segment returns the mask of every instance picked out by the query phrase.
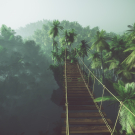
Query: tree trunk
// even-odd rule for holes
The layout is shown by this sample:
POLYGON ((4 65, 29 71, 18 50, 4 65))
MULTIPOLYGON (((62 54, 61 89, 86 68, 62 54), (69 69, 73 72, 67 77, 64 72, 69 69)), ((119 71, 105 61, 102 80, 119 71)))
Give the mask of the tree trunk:
POLYGON ((102 54, 102 50, 101 52, 101 58, 102 66, 102 70, 103 82, 103 86, 105 84, 104 81, 104 70, 103 63, 102 54))

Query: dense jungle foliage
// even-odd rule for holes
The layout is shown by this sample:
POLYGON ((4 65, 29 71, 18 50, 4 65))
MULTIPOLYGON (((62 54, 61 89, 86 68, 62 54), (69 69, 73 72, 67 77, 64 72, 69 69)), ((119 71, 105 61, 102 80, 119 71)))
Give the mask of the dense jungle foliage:
MULTIPOLYGON (((71 62, 78 60, 78 55, 82 58, 84 62, 101 81, 114 95, 119 96, 119 99, 124 102, 129 109, 135 114, 133 107, 135 104, 135 91, 134 87, 135 73, 134 65, 135 47, 135 22, 132 26, 128 24, 129 31, 120 36, 112 32, 108 33, 107 32, 96 27, 92 29, 88 26, 83 28, 79 23, 75 22, 71 22, 64 20, 60 22, 57 20, 52 21, 54 22, 44 20, 44 22, 38 22, 28 25, 30 29, 24 28, 26 29, 20 28, 20 34, 22 29, 23 31, 22 36, 25 36, 24 39, 19 35, 14 35, 17 33, 15 31, 5 25, 2 25, 0 31, 1 32, 0 39, 0 73, 1 77, 0 86, 0 99, 1 115, 16 120, 16 123, 19 123, 18 126, 21 126, 23 119, 27 117, 28 113, 31 114, 31 112, 34 108, 38 108, 43 101, 45 96, 51 92, 47 89, 51 89, 52 84, 51 80, 53 79, 51 75, 52 74, 51 70, 53 71, 54 77, 56 81, 60 88, 62 87, 63 73, 63 68, 65 57, 65 46, 67 49, 67 58, 71 59, 71 62), (18 98, 22 102, 16 102, 18 98), (16 115, 11 117, 11 113, 16 115), (76 55, 74 49, 76 48, 76 55), (118 86, 116 89, 116 84, 118 86), (21 115, 21 117, 16 117, 21 115), (40 26, 43 23, 42 27, 40 26), (47 87, 50 85, 50 88, 47 87)), ((121 117, 120 123, 122 127, 121 133, 126 131, 126 134, 131 134, 135 133, 135 117, 128 112, 126 112, 123 107, 121 111, 121 117)), ((9 120, 5 121, 1 116, 0 120, 6 123, 9 120)), ((107 97, 103 100, 111 100, 112 98, 107 97)), ((34 112, 31 116, 31 119, 35 116, 34 112)), ((93 82, 92 75, 91 77, 91 84, 93 82)), ((88 74, 84 71, 86 75, 88 74)), ((97 98, 97 102, 99 101, 97 98)))

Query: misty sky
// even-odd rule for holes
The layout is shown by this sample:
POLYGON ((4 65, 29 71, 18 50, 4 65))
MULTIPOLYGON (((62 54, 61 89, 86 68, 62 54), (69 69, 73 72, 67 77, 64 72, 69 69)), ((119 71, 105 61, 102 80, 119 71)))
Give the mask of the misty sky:
POLYGON ((111 31, 116 33, 118 32, 122 32, 128 29, 127 25, 132 25, 135 21, 135 0, 0 0, 0 27, 4 24, 13 29, 17 29, 20 27, 25 27, 25 25, 30 23, 37 22, 37 21, 45 19, 50 20, 58 19, 59 21, 66 20, 70 21, 71 22, 76 21, 84 27, 89 26, 92 28, 98 26, 99 26, 100 30, 103 29, 107 31, 107 32, 111 32, 111 31))

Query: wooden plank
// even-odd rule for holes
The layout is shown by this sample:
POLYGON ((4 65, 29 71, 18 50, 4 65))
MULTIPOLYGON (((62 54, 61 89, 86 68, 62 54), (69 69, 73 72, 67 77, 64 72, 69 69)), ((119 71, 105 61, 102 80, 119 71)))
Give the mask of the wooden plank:
MULTIPOLYGON (((86 97, 84 98, 85 97, 80 98, 82 97, 76 98, 77 97, 73 98, 70 98, 69 96, 68 101, 93 101, 91 97, 86 97)), ((62 101, 62 102, 66 100, 63 96, 62 101)))
MULTIPOLYGON (((75 79, 80 78, 83 80, 80 75, 66 75, 66 77, 70 78, 68 77, 73 78, 77 78, 75 79)), ((65 75, 63 75, 64 80, 65 79, 65 75)))
MULTIPOLYGON (((83 87, 86 88, 84 87, 88 88, 84 85, 84 86, 79 85, 81 86, 76 85, 78 86, 68 86, 68 88, 77 87, 83 87)), ((64 86, 64 85, 63 84, 63 86, 64 86)))
MULTIPOLYGON (((85 82, 86 82, 86 84, 88 84, 86 81, 85 82, 83 80, 80 80, 78 79, 78 80, 71 80, 71 79, 67 79, 67 81, 69 84, 73 84, 73 83, 84 83, 85 84, 85 82)), ((65 85, 66 79, 64 78, 63 82, 65 85)))
MULTIPOLYGON (((69 124, 90 124, 94 125, 95 123, 95 125, 104 124, 105 126, 105 123, 103 119, 101 118, 99 119, 69 119, 69 124)), ((113 122, 109 119, 106 119, 109 125, 113 124, 111 123, 113 122)), ((64 124, 66 124, 66 121, 65 123, 66 119, 64 119, 64 124)))
MULTIPOLYGON (((70 118, 79 118, 92 117, 101 117, 100 113, 98 112, 84 112, 80 113, 76 112, 78 113, 69 113, 68 116, 70 118)), ((61 116, 61 118, 66 118, 66 113, 62 113, 61 116)), ((105 112, 102 112, 104 116, 105 118, 106 116, 105 112)))
MULTIPOLYGON (((77 83, 81 83, 85 81, 81 80, 71 80, 67 79, 67 82, 77 83)), ((62 82, 65 83, 65 81, 62 82)))
MULTIPOLYGON (((72 93, 67 91, 67 96, 69 97, 90 97, 92 96, 88 93, 90 92, 85 93, 81 92, 83 93, 72 93), (87 95, 88 96, 86 96, 86 95, 87 95)), ((64 97, 66 96, 66 91, 63 91, 63 96, 64 94, 63 98, 64 97)), ((95 95, 93 94, 94 99, 95 97, 95 95)), ((92 92, 91 91, 91 93, 92 93, 92 92)))
MULTIPOLYGON (((76 84, 76 86, 81 85, 86 87, 87 89, 86 85, 87 86, 87 82, 85 86, 85 83, 79 82, 75 83, 71 83, 67 82, 68 87, 73 86, 75 86, 76 84), (77 84, 77 83, 78 83, 79 84, 77 84)), ((65 86, 65 83, 61 84, 64 86, 65 86)), ((88 86, 89 88, 90 86, 91 85, 88 86)))
MULTIPOLYGON (((73 80, 83 80, 82 77, 67 77, 67 78, 71 78, 73 80)), ((65 77, 63 77, 64 78, 65 80, 65 77)))
MULTIPOLYGON (((81 79, 77 79, 69 78, 68 76, 67 81, 68 82, 85 82, 81 79)), ((64 77, 63 82, 64 83, 66 79, 64 77)), ((87 83, 87 82, 86 81, 86 83, 87 83)))
MULTIPOLYGON (((66 74, 70 75, 74 74, 81 75, 79 72, 70 72, 69 74, 67 70, 66 74)), ((65 75, 65 72, 63 72, 63 75, 65 75)))
MULTIPOLYGON (((78 68, 77 64, 67 64, 66 67, 77 67, 78 68)), ((62 67, 65 68, 65 65, 62 67)))
MULTIPOLYGON (((66 70, 66 73, 72 74, 73 73, 79 73, 80 75, 80 72, 76 69, 68 69, 70 70, 66 70)), ((65 75, 65 71, 63 72, 65 75)))
MULTIPOLYGON (((85 86, 86 87, 85 83, 83 82, 84 83, 79 82, 81 83, 77 82, 79 83, 68 83, 67 81, 67 85, 68 87, 75 86, 85 86)), ((65 86, 65 83, 63 83, 63 86, 65 86)))
MULTIPOLYGON (((68 110, 98 110, 96 106, 94 105, 90 106, 92 105, 87 105, 89 106, 68 106, 68 110)), ((67 107, 63 106, 63 110, 66 110, 66 108, 67 107)), ((101 110, 103 110, 103 107, 101 105, 101 110)))
MULTIPOLYGON (((69 131, 70 135, 72 133, 110 133, 110 135, 111 135, 111 134, 107 127, 105 126, 78 126, 76 127, 69 127, 69 131)), ((66 127, 62 127, 62 132, 60 133, 65 134, 66 134, 66 127)))
MULTIPOLYGON (((79 79, 81 78, 77 79, 78 78, 75 79, 76 78, 67 77, 67 80, 70 80, 75 82, 76 81, 83 81, 84 83, 83 79, 79 79)), ((63 80, 65 81, 65 76, 63 80)))
MULTIPOLYGON (((82 88, 77 87, 69 88, 68 86, 67 91, 87 91, 89 90, 85 87, 86 88, 80 87, 82 88)), ((65 91, 65 88, 61 89, 64 91, 65 91)), ((92 92, 91 89, 90 91, 92 92)))
MULTIPOLYGON (((86 91, 76 91, 68 90, 67 93, 72 94, 89 94, 88 90, 86 91)), ((63 93, 66 93, 65 89, 64 91, 63 89, 63 93)))
MULTIPOLYGON (((70 97, 89 97, 91 95, 87 94, 71 94, 67 93, 67 96, 70 97)), ((66 93, 63 95, 66 96, 66 93)))
MULTIPOLYGON (((84 101, 80 101, 82 102, 78 101, 76 102, 72 101, 68 101, 68 105, 71 105, 69 106, 74 105, 95 105, 95 103, 91 101, 92 102, 84 101)), ((65 102, 60 102, 60 105, 64 105, 65 107, 65 102)))
MULTIPOLYGON (((68 84, 67 89, 70 90, 68 89, 73 90, 87 90, 88 91, 87 87, 85 86, 69 86, 68 84)), ((63 84, 63 90, 65 90, 65 86, 63 84)))
MULTIPOLYGON (((76 77, 80 78, 79 77, 81 78, 81 75, 74 75, 68 74, 70 75, 65 75, 69 77, 69 76, 74 77, 78 78, 76 77)), ((65 76, 64 74, 63 76, 65 76)))

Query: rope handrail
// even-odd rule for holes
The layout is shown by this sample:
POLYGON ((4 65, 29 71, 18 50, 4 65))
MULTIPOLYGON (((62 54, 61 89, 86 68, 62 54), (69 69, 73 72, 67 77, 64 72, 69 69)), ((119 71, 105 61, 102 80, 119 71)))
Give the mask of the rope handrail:
MULTIPOLYGON (((100 115, 101 115, 106 125, 110 132, 111 134, 112 130, 108 123, 104 117, 104 115, 102 113, 100 108, 102 107, 99 108, 98 104, 95 102, 94 101, 95 105, 99 111, 100 115)), ((89 93, 93 100, 94 100, 94 98, 88 87, 88 86, 85 81, 83 76, 80 70, 78 63, 77 62, 78 68, 79 70, 85 84, 87 88, 89 93)))
MULTIPOLYGON (((105 87, 105 90, 106 88, 108 92, 112 94, 110 95, 113 95, 120 103, 121 101, 114 96, 104 85, 93 75, 101 84, 101 86, 102 84, 104 88, 105 87)), ((122 103, 125 108, 129 111, 135 116, 135 114, 134 114, 122 103)), ((89 71, 93 74, 87 67, 85 64, 84 64, 89 71)), ((83 62, 82 59, 81 61, 83 62)))
MULTIPOLYGON (((105 87, 106 86, 102 84, 95 76, 84 63, 81 59, 79 55, 76 50, 76 47, 75 49, 75 53, 77 53, 79 57, 79 58, 83 64, 83 66, 84 64, 87 69, 88 69, 89 73, 91 72, 94 78, 93 90, 94 92, 95 77, 97 79, 104 88, 103 91, 102 98, 103 100, 104 89, 106 89, 112 96, 116 98, 117 101, 119 101, 121 105, 120 106, 120 107, 117 117, 113 130, 113 132, 111 129, 109 125, 103 115, 101 111, 99 110, 101 110, 102 100, 101 101, 100 109, 98 106, 96 102, 94 102, 96 106, 99 111, 99 112, 103 119, 111 134, 112 135, 113 135, 113 133, 115 129, 117 122, 120 112, 120 111, 123 105, 132 115, 134 115, 135 116, 135 114, 133 114, 134 113, 130 111, 123 103, 123 102, 118 99, 105 87)), ((93 94, 92 96, 93 92, 92 93, 92 94, 91 93, 88 86, 85 81, 81 72, 81 70, 80 72, 82 77, 88 90, 90 95, 91 95, 92 99, 94 100, 93 94)), ((79 67, 80 65, 78 60, 78 65, 77 63, 79 70, 81 69, 79 67)), ((89 77, 88 80, 89 81, 89 77)), ((87 83, 89 84, 89 82, 87 83)))
POLYGON ((66 101, 65 105, 66 109, 66 135, 69 135, 69 127, 68 114, 68 106, 67 93, 67 82, 66 69, 66 46, 65 49, 65 83, 66 97, 66 101))

